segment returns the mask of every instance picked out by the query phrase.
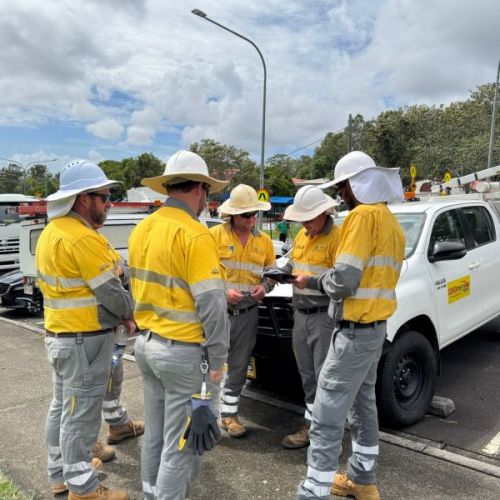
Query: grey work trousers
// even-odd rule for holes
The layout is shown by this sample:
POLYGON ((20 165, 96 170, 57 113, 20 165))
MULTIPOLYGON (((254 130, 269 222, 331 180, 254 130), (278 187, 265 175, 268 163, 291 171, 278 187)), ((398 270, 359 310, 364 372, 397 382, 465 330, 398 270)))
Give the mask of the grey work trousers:
POLYGON ((293 349, 295 356, 299 373, 301 377, 306 402, 305 420, 312 421, 311 412, 316 394, 317 382, 324 361, 327 355, 333 331, 335 324, 326 311, 310 314, 306 314, 296 310, 294 313, 294 325, 292 333, 292 337, 293 349))
POLYGON ((113 344, 113 332, 110 330, 102 335, 88 336, 84 333, 76 338, 46 336, 45 340, 49 359, 53 369, 53 396, 46 422, 46 441, 48 453, 48 467, 49 479, 52 484, 66 483, 70 491, 82 495, 94 491, 99 483, 98 474, 91 468, 92 452, 100 429, 102 403, 109 377, 113 344))
POLYGON ((187 419, 191 412, 191 396, 201 391, 202 375, 200 366, 202 358, 201 346, 197 344, 187 345, 166 340, 164 341, 141 335, 136 339, 135 350, 136 360, 143 377, 144 386, 145 428, 141 457, 141 470, 144 498, 151 500, 182 500, 188 495, 191 482, 195 480, 201 469, 201 456, 195 457, 190 449, 179 450, 179 443, 184 431, 187 419))
POLYGON ((334 330, 329 350, 319 377, 310 433, 310 444, 308 452, 308 466, 306 479, 299 487, 296 499, 330 499, 330 491, 338 465, 338 459, 346 417, 349 421, 352 443, 352 453, 349 459, 347 474, 352 481, 359 484, 375 484, 375 459, 379 452, 378 425, 375 390, 378 363, 386 334, 386 322, 381 322, 375 327, 353 329, 347 328, 334 330))
POLYGON ((227 364, 228 367, 221 393, 220 416, 224 417, 237 415, 239 399, 247 378, 248 366, 251 355, 256 342, 257 329, 258 323, 258 307, 254 307, 238 316, 229 315, 230 325, 230 345, 228 353, 227 364))
POLYGON ((107 391, 104 398, 102 408, 102 414, 104 419, 109 426, 120 426, 126 424, 130 419, 127 411, 123 406, 120 400, 124 375, 123 360, 121 356, 116 367, 111 369, 110 377, 108 384, 107 391))

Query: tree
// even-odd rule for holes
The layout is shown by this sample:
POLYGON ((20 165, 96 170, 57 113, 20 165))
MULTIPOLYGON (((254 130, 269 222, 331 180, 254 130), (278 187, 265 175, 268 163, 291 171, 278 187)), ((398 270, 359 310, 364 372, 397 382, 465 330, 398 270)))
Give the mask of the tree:
POLYGON ((0 192, 5 193, 22 193, 22 184, 23 172, 20 166, 16 164, 10 164, 6 167, 0 169, 0 192))

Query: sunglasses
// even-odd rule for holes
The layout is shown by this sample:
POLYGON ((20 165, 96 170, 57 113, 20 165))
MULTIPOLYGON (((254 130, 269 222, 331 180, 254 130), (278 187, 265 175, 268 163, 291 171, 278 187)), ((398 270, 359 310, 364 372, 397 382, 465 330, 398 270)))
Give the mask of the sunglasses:
POLYGON ((106 194, 94 192, 88 192, 87 195, 100 198, 103 203, 105 204, 111 201, 111 194, 109 193, 106 194))
POLYGON ((249 219, 253 217, 257 216, 258 212, 249 212, 245 213, 239 214, 241 218, 249 219))

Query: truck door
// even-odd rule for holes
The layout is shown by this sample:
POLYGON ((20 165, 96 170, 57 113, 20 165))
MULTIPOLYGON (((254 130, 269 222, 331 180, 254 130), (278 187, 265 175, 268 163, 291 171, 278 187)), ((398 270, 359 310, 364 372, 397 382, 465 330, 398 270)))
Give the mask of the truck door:
POLYGON ((470 235, 468 243, 468 252, 478 265, 478 269, 482 276, 483 294, 482 307, 483 307, 482 318, 484 319, 493 317, 497 315, 499 310, 498 295, 498 289, 500 281, 500 253, 498 250, 498 243, 496 240, 495 225, 491 214, 484 206, 469 206, 462 209, 466 223, 467 231, 470 235))
MULTIPOLYGON (((440 337, 439 342, 441 346, 448 344, 466 330, 472 329, 482 319, 482 296, 483 292, 482 275, 478 258, 469 251, 462 259, 433 262, 427 261, 432 279, 437 311, 440 337)), ((428 254, 437 242, 452 241, 466 243, 464 227, 456 209, 449 209, 438 214, 434 220, 429 243, 428 254)))

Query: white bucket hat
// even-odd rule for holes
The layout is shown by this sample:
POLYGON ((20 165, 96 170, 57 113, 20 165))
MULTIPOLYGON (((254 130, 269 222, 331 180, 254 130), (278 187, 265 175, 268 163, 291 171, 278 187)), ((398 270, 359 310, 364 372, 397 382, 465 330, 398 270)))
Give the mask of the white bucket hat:
POLYGON ((307 185, 298 190, 294 198, 294 203, 286 208, 283 218, 289 220, 300 222, 305 222, 313 219, 325 212, 331 214, 336 212, 334 208, 337 204, 335 200, 326 194, 317 186, 307 185))
POLYGON ((103 170, 97 165, 87 160, 73 160, 66 165, 62 171, 60 177, 60 186, 59 190, 45 198, 47 205, 47 215, 49 220, 66 215, 71 209, 75 201, 77 195, 86 192, 90 192, 119 184, 120 181, 111 180, 107 178, 103 170))
POLYGON ((229 183, 229 181, 223 181, 210 177, 206 163, 200 156, 192 152, 185 150, 180 150, 170 157, 166 165, 164 175, 146 178, 141 181, 142 185, 147 186, 157 192, 164 194, 168 194, 164 185, 173 185, 189 181, 201 182, 210 185, 211 192, 218 192, 225 188, 229 183))
POLYGON ((221 216, 228 215, 236 215, 249 212, 263 211, 267 211, 271 209, 271 204, 268 202, 263 202, 259 201, 255 189, 250 186, 244 184, 240 184, 231 191, 230 196, 219 208, 218 211, 221 216))

